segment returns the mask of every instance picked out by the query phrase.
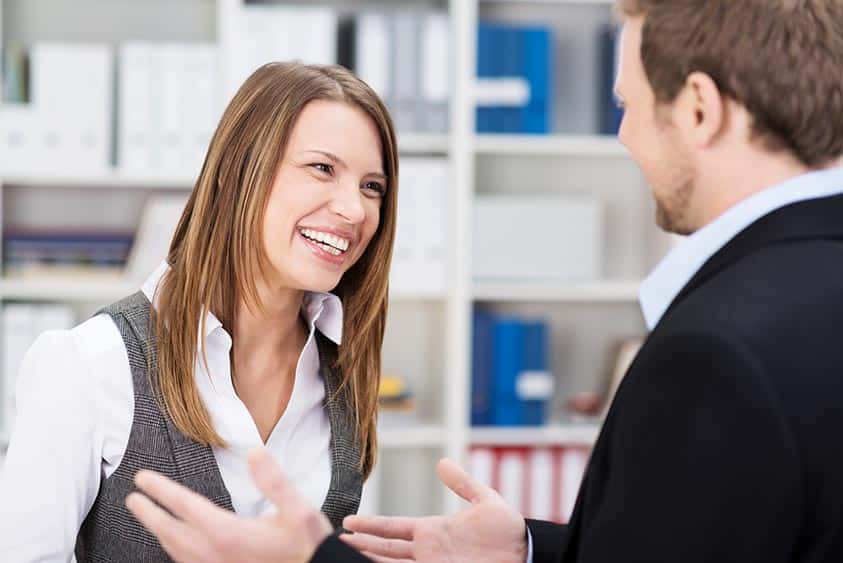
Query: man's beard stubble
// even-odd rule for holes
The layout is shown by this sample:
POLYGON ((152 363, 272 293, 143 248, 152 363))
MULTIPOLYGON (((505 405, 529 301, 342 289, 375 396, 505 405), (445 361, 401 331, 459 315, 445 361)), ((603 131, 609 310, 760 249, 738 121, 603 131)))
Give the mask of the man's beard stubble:
POLYGON ((693 233, 695 229, 690 223, 687 212, 689 208, 691 196, 694 190, 693 178, 686 176, 678 183, 678 187, 674 188, 666 195, 661 197, 655 194, 656 211, 655 215, 657 225, 666 232, 682 235, 688 235, 693 233))
MULTIPOLYGON (((667 232, 679 235, 689 235, 697 229, 692 223, 692 218, 690 212, 691 201, 695 188, 695 175, 692 161, 685 148, 672 125, 668 123, 664 132, 666 136, 664 145, 665 161, 669 163, 664 175, 664 181, 659 183, 664 189, 652 189, 656 205, 656 222, 659 227, 667 232)), ((654 182, 653 188, 657 187, 654 182)))

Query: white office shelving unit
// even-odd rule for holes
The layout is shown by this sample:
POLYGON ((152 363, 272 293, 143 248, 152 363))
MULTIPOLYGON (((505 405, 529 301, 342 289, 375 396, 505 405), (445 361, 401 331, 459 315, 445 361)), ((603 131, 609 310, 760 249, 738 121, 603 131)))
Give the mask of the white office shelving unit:
POLYGON ((29 279, 3 279, 0 283, 0 296, 3 300, 60 302, 85 303, 110 302, 135 292, 138 288, 138 283, 116 279, 81 279, 70 277, 69 278, 29 279))
POLYGON ((575 135, 519 136, 486 134, 477 136, 475 142, 475 153, 482 155, 541 156, 556 156, 609 157, 628 158, 628 154, 615 138, 598 135, 575 135))
POLYGON ((639 280, 628 281, 620 280, 618 281, 602 281, 571 283, 493 283, 475 282, 473 296, 476 301, 519 302, 582 303, 628 303, 638 299, 639 280))
POLYGON ((148 175, 126 174, 119 172, 109 172, 98 174, 55 174, 54 173, 17 174, 0 178, 6 187, 33 188, 101 188, 110 190, 119 189, 176 190, 190 190, 193 186, 194 178, 157 175, 148 175))
POLYGON ((441 425, 414 425, 405 427, 401 426, 392 426, 382 427, 379 432, 379 444, 380 448, 397 449, 426 448, 441 448, 445 442, 445 438, 447 434, 445 427, 441 425))
POLYGON ((504 3, 516 5, 521 4, 535 4, 558 5, 590 5, 609 6, 613 4, 613 0, 479 0, 483 3, 504 3))
POLYGON ((473 428, 471 432, 471 444, 478 446, 486 445, 505 446, 552 446, 561 444, 575 446, 590 446, 595 442, 600 429, 597 424, 569 424, 567 425, 551 425, 540 428, 504 428, 500 429, 492 427, 473 428))
MULTIPOLYGON (((597 438, 598 426, 560 423, 548 428, 472 429, 469 425, 471 314, 475 303, 524 314, 539 314, 549 318, 557 350, 553 356, 562 396, 555 406, 564 405, 564 393, 599 387, 611 339, 644 330, 636 304, 639 281, 668 244, 653 229, 648 193, 643 179, 617 140, 588 133, 594 120, 565 106, 568 97, 579 102, 587 98, 597 59, 592 45, 572 53, 559 46, 559 65, 571 65, 574 80, 558 79, 559 109, 553 136, 476 135, 472 91, 476 57, 476 29, 479 18, 550 22, 557 31, 581 38, 609 14, 611 0, 429 0, 430 5, 447 6, 452 20, 452 74, 450 131, 444 135, 401 135, 398 142, 402 155, 445 155, 449 160, 451 173, 447 204, 448 280, 446 293, 393 293, 384 352, 385 371, 407 370, 417 388, 424 423, 411 427, 385 426, 380 431, 383 471, 432 475, 435 459, 444 455, 464 462, 470 445, 589 445, 597 438), (606 203, 604 278, 587 282, 559 284, 475 282, 471 274, 473 200, 476 194, 520 191, 526 187, 539 192, 590 192, 606 203)), ((116 171, 101 175, 69 176, 47 167, 29 174, 0 178, 0 204, 12 195, 47 190, 52 197, 73 199, 80 192, 137 194, 186 191, 193 187, 194 178, 126 175, 116 171)), ((70 279, 30 280, 0 279, 0 301, 47 301, 102 305, 137 289, 137 284, 119 280, 83 282, 70 279)), ((231 27, 244 0, 190 0, 181 7, 178 22, 146 34, 164 40, 179 36, 179 25, 191 27, 185 33, 192 39, 215 40, 224 53, 235 35, 231 27)), ((397 495, 383 490, 381 512, 413 514, 450 511, 460 505, 455 496, 443 494, 435 479, 418 478, 421 487, 416 506, 389 499, 397 495)), ((16 5, 5 15, 32 14, 30 0, 0 0, 0 23, 6 6, 16 5)), ((112 41, 136 37, 131 22, 122 22, 120 28, 103 36, 112 41)), ((326 0, 326 4, 353 9, 367 4, 358 0, 326 0)), ((78 10, 95 10, 100 3, 86 0, 78 10)), ((165 3, 153 3, 146 10, 166 11, 165 3)), ((12 209, 0 214, 4 222, 14 218, 12 209)), ((49 40, 58 35, 50 24, 46 26, 49 40)), ((384 476, 380 488, 397 486, 384 476)), ((17 28, 14 20, 2 23, 7 30, 17 28)), ((59 0, 33 0, 43 6, 59 0)), ((131 0, 120 0, 116 3, 128 7, 131 0)), ((28 19, 21 24, 36 25, 28 19)))

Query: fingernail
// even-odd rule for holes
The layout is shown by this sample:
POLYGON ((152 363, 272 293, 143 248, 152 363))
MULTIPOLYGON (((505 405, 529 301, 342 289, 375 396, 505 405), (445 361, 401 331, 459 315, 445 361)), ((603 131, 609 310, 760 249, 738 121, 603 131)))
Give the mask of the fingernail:
POLYGON ((147 470, 140 470, 135 476, 134 480, 135 484, 138 488, 143 489, 151 485, 151 481, 155 478, 156 474, 154 472, 147 470))
POLYGON ((139 493, 133 492, 128 495, 125 500, 125 504, 129 509, 133 511, 132 506, 138 499, 140 495, 139 493))

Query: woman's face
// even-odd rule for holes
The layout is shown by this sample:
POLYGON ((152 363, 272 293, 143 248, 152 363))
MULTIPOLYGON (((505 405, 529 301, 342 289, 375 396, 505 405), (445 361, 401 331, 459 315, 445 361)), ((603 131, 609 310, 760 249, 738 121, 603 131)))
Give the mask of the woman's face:
POLYGON ((307 104, 295 123, 283 158, 272 185, 263 224, 265 249, 271 266, 270 286, 312 291, 329 291, 337 286, 342 276, 363 254, 379 225, 380 209, 388 184, 383 170, 382 150, 378 129, 370 117, 359 108, 340 102, 316 100, 307 104))

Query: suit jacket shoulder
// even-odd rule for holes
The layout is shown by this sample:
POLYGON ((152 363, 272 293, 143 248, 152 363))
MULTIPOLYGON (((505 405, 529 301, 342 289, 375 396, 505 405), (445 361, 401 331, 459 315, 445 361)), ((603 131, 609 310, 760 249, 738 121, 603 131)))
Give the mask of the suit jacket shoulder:
POLYGON ((650 336, 622 382, 594 450, 570 526, 569 539, 561 560, 585 563, 617 561, 717 561, 766 562, 843 560, 843 451, 830 443, 843 425, 843 379, 840 375, 843 358, 839 327, 843 325, 843 195, 795 204, 769 214, 741 233, 710 259, 684 288, 650 336))

